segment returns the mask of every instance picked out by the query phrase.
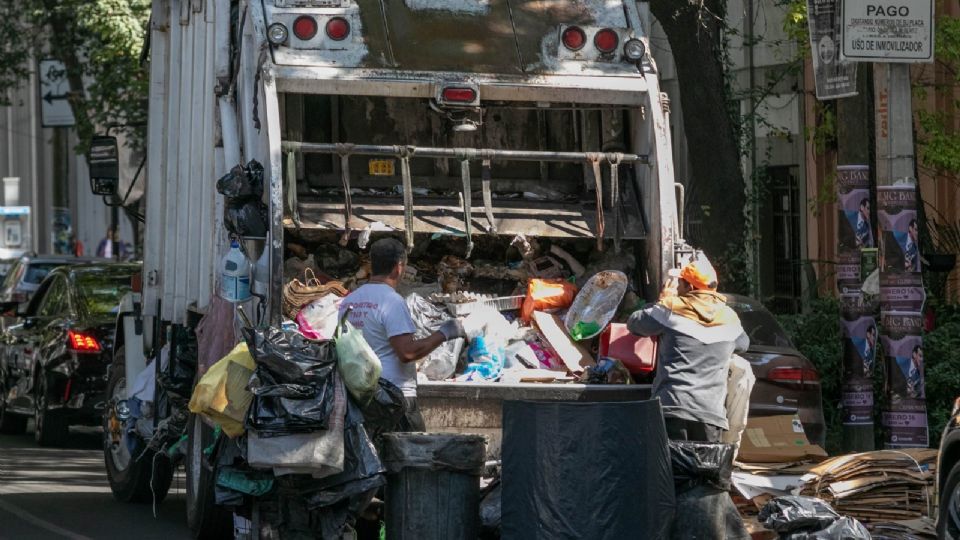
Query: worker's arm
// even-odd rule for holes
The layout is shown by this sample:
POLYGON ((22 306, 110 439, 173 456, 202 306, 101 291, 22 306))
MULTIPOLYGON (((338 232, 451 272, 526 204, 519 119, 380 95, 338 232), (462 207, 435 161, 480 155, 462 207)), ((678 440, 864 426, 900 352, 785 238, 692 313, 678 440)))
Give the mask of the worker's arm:
POLYGON ((740 353, 748 351, 750 341, 748 336, 745 332, 741 332, 740 336, 736 339, 734 353, 740 353))
POLYGON ((627 321, 627 326, 630 332, 636 335, 648 337, 658 335, 663 332, 663 325, 653 317, 652 310, 657 309, 656 305, 639 311, 632 314, 627 321))
POLYGON ((424 338, 416 339, 412 333, 406 333, 393 336, 389 340, 392 347, 401 361, 405 363, 417 361, 427 356, 446 341, 454 339, 467 337, 462 322, 458 319, 451 319, 444 322, 437 331, 424 338))
POLYGON ((446 337, 441 332, 437 331, 424 338, 418 339, 414 338, 414 334, 403 334, 391 337, 389 341, 401 362, 405 363, 414 362, 427 356, 431 353, 446 341, 446 337))

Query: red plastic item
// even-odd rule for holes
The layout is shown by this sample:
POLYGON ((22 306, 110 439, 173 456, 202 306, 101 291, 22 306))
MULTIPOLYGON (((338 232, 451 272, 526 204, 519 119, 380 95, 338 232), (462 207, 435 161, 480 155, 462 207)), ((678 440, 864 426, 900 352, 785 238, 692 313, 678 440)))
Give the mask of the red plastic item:
POLYGON ((621 361, 632 374, 649 373, 655 370, 657 354, 657 342, 655 338, 632 335, 625 324, 611 323, 601 335, 599 351, 601 357, 607 357, 621 361))

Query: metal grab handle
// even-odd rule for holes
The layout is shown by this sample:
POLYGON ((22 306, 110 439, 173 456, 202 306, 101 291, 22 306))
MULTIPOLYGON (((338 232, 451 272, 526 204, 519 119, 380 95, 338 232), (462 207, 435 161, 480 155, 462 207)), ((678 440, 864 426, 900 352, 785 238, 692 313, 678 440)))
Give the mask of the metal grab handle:
POLYGON ((340 156, 341 172, 341 179, 344 190, 344 229, 350 232, 353 215, 352 206, 352 198, 350 182, 350 176, 349 159, 353 146, 352 144, 337 143, 337 152, 340 156))
POLYGON ((486 217, 488 222, 488 232, 496 233, 497 231, 493 213, 493 209, 491 183, 491 160, 482 160, 482 194, 486 217))
POLYGON ((603 197, 602 180, 600 160, 603 154, 597 153, 588 153, 587 158, 592 167, 595 182, 596 200, 596 217, 597 239, 597 249, 600 253, 604 251, 603 241, 605 230, 605 220, 603 208, 603 197))
POLYGON ((611 193, 611 200, 615 217, 614 224, 615 228, 614 237, 614 249, 616 253, 620 253, 622 236, 621 231, 621 219, 620 196, 618 173, 619 173, 620 155, 616 154, 611 157, 608 156, 608 161, 610 165, 611 193))
POLYGON ((400 154, 402 182, 404 211, 405 238, 408 251, 412 250, 414 246, 414 220, 413 197, 412 181, 410 169, 410 158, 412 155, 412 150, 408 147, 401 147, 399 154, 400 154))
POLYGON ((466 258, 470 257, 473 248, 472 233, 472 218, 471 214, 472 208, 472 195, 470 169, 470 161, 464 158, 461 162, 462 196, 466 239, 467 242, 466 258))

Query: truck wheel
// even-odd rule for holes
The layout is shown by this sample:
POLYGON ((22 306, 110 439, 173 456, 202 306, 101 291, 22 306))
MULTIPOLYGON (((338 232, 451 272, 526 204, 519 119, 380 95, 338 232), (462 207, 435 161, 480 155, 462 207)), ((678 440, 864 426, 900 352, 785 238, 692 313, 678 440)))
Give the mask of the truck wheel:
POLYGON ((939 507, 937 529, 937 538, 949 540, 955 540, 960 539, 960 463, 956 463, 950 471, 939 497, 939 507))
POLYGON ((187 517, 188 525, 196 538, 207 540, 234 538, 232 513, 215 504, 214 493, 214 474, 210 467, 205 464, 203 450, 214 443, 213 430, 204 424, 198 415, 191 415, 188 425, 188 449, 185 461, 187 517))
POLYGON ((123 361, 123 346, 115 351, 106 393, 110 399, 103 415, 104 459, 108 479, 114 498, 122 502, 139 503, 161 502, 166 496, 172 482, 174 472, 169 459, 150 450, 145 452, 137 451, 137 456, 131 454, 124 437, 122 421, 118 419, 116 406, 122 400, 126 399, 125 365, 123 361))
POLYGON ((62 447, 66 445, 69 433, 67 418, 59 411, 48 409, 49 397, 48 377, 42 370, 38 370, 37 381, 34 399, 35 413, 35 440, 41 447, 62 447))
POLYGON ((28 418, 24 416, 14 415, 7 411, 6 404, 6 386, 4 381, 0 380, 0 408, 0 434, 20 435, 26 432, 28 418))

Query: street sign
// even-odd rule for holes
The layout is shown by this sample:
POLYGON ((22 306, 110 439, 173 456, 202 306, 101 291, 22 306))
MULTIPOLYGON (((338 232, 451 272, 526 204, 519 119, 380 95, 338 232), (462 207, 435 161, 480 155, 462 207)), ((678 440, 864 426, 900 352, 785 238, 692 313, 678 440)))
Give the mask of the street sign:
POLYGON ((845 58, 858 61, 897 63, 918 62, 933 62, 934 0, 894 0, 882 3, 877 0, 843 0, 842 19, 843 36, 842 54, 845 58))
POLYGON ((70 88, 63 63, 58 60, 45 59, 39 61, 39 85, 42 127, 67 127, 75 125, 75 117, 67 99, 70 88))

